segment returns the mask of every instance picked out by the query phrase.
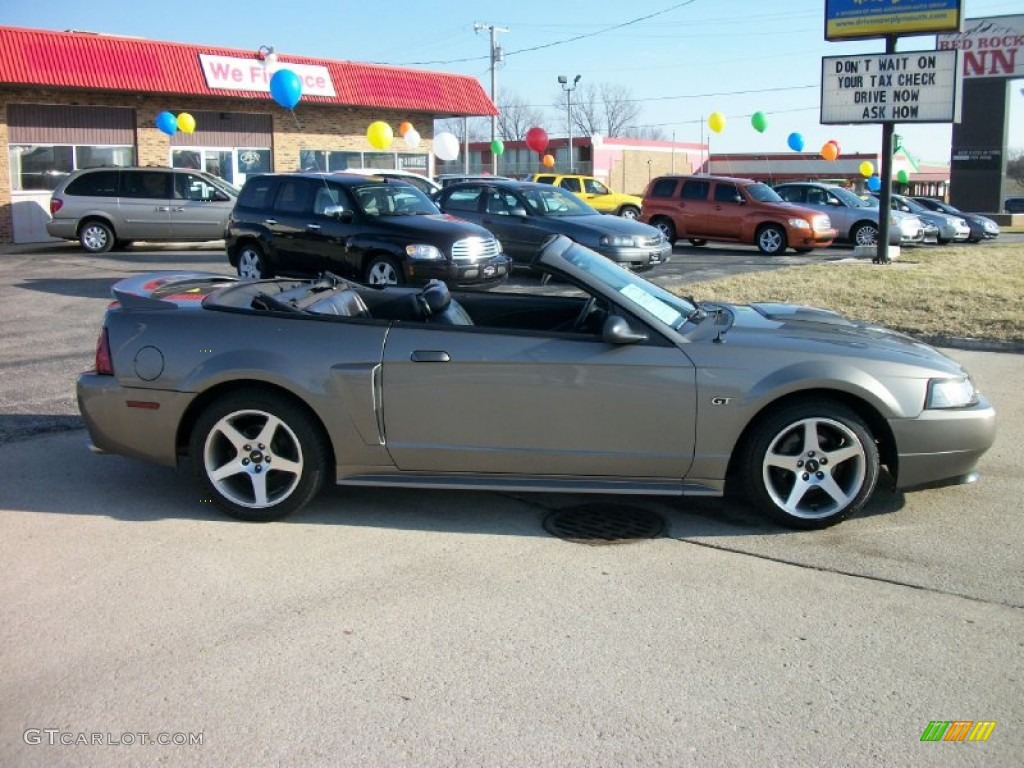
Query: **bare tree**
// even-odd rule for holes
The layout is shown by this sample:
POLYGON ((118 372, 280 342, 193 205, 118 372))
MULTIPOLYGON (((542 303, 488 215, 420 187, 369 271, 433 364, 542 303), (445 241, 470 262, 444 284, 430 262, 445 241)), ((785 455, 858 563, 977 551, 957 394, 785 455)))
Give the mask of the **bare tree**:
POLYGON ((650 141, 668 141, 669 137, 661 127, 648 125, 631 125, 624 128, 622 137, 627 137, 650 141))
POLYGON ((544 115, 542 111, 528 104, 522 97, 515 93, 503 90, 498 93, 498 107, 500 111, 498 118, 498 135, 505 141, 522 141, 530 128, 544 124, 544 115))
POLYGON ((1008 155, 1006 167, 1006 176, 1013 181, 1020 187, 1024 188, 1024 150, 1018 149, 1010 149, 1008 155))
MULTIPOLYGON (((591 136, 596 133, 608 136, 627 136, 627 127, 633 123, 640 112, 640 108, 627 87, 618 84, 608 83, 583 83, 575 88, 571 96, 571 117, 574 129, 573 134, 591 136)), ((552 107, 560 111, 564 121, 567 98, 563 90, 552 102, 552 107)))
POLYGON ((435 134, 445 131, 449 132, 456 136, 461 146, 467 140, 467 132, 469 142, 490 141, 490 118, 478 117, 453 117, 434 121, 434 128, 435 134))

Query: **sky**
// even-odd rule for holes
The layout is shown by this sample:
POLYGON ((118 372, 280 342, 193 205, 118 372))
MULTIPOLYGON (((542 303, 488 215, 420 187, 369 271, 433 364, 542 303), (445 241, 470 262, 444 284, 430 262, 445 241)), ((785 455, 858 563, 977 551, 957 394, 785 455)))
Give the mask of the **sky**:
MULTIPOLYGON (((392 0, 380 3, 345 0, 222 0, 210 6, 146 2, 144 13, 138 0, 49 0, 42 2, 3 0, 0 24, 54 30, 71 29, 251 50, 270 44, 281 54, 396 65, 475 76, 490 94, 490 32, 474 30, 477 23, 509 30, 496 35, 505 57, 496 74, 498 90, 511 92, 546 115, 541 126, 552 136, 566 136, 565 101, 556 77, 581 75, 581 83, 623 85, 642 108, 636 123, 660 127, 666 139, 684 142, 710 141, 711 152, 788 152, 786 138, 792 131, 802 134, 809 151, 834 138, 844 153, 881 151, 881 125, 825 126, 819 123, 821 57, 884 53, 883 40, 828 42, 824 41, 824 0, 635 0, 626 4, 598 0, 522 0, 493 4, 455 0, 392 0), (716 110, 727 118, 720 134, 709 131, 707 117, 716 110), (768 128, 761 134, 752 128, 749 117, 758 110, 767 116, 768 128)), ((907 150, 920 161, 949 162, 951 126, 947 124, 900 125, 896 128, 907 150)), ((964 18, 1024 14, 1023 0, 964 0, 964 18)), ((1024 79, 1012 82, 1008 147, 1024 149, 1024 79)), ((901 37, 897 52, 935 49, 935 36, 901 37)))

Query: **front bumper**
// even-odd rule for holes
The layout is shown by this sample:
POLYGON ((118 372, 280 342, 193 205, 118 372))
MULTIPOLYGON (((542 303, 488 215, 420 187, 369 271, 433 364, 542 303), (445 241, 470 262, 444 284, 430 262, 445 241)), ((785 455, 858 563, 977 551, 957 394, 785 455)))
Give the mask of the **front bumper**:
POLYGON ((404 267, 406 278, 413 283, 422 283, 434 279, 442 280, 452 286, 476 286, 497 284, 506 280, 510 272, 511 261, 504 253, 491 258, 477 261, 410 261, 404 267))
POLYGON ((888 421, 897 445, 898 460, 896 487, 900 489, 959 482, 973 473, 980 458, 993 444, 996 434, 995 411, 988 401, 982 398, 976 406, 961 409, 927 410, 915 419, 897 419, 888 421))
POLYGON ((607 258, 623 266, 636 270, 648 269, 663 263, 667 263, 671 259, 672 245, 666 242, 657 245, 637 247, 617 247, 601 246, 592 248, 607 258))

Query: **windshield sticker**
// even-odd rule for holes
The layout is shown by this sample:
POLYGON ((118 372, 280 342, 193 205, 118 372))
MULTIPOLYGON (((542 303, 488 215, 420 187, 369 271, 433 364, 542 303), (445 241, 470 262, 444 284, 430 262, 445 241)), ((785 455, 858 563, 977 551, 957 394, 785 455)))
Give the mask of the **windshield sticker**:
POLYGON ((682 319, 682 315, 676 310, 662 301, 644 291, 637 285, 629 284, 620 289, 621 294, 643 308, 664 323, 673 327, 677 326, 682 319))

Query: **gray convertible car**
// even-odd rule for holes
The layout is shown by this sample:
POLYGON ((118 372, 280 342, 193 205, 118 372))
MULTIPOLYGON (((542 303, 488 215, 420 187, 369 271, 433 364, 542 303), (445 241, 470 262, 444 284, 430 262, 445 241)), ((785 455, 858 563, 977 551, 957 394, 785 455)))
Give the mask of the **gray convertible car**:
POLYGON ((329 480, 342 485, 717 496, 734 487, 762 512, 791 527, 821 529, 861 509, 876 487, 883 466, 897 489, 969 481, 995 434, 995 413, 958 363, 908 336, 819 309, 777 304, 725 305, 679 298, 563 236, 543 247, 534 266, 557 277, 560 293, 452 292, 439 281, 423 287, 368 287, 328 274, 317 280, 280 279, 253 281, 200 273, 142 275, 118 282, 98 340, 95 370, 80 375, 76 393, 95 449, 172 466, 187 459, 210 497, 231 516, 258 521, 275 519, 304 507, 329 480))

